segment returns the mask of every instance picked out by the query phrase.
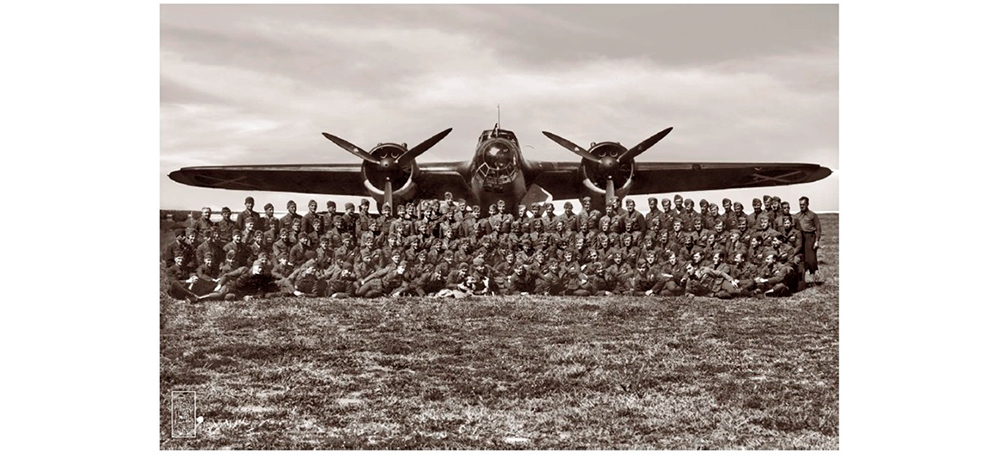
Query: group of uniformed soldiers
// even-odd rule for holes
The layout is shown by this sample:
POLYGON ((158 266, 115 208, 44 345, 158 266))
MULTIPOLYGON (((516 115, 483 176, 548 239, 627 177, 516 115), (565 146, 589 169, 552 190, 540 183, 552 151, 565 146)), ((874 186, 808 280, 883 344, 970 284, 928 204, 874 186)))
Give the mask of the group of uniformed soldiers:
POLYGON ((308 202, 308 211, 301 216, 294 201, 287 202, 287 215, 277 219, 272 204, 265 204, 263 216, 254 210, 254 198, 245 198, 245 209, 233 219, 228 207, 221 210, 222 220, 213 223, 208 206, 163 252, 169 296, 190 301, 285 296, 360 297, 401 296, 459 297, 502 294, 711 296, 721 298, 758 295, 786 296, 805 286, 806 273, 816 273, 821 226, 806 197, 799 198, 799 212, 792 215, 790 205, 774 195, 752 200, 752 212, 745 213, 741 203, 723 199, 721 208, 702 199, 698 211, 692 200, 680 197, 647 200, 650 208, 645 215, 636 210, 634 200, 626 199, 623 208, 616 199, 602 211, 592 210, 589 197, 582 200, 583 211, 576 215, 570 202, 559 215, 551 203, 520 206, 509 212, 502 201, 488 207, 486 214, 446 194, 443 200, 429 200, 398 206, 394 214, 387 205, 379 214, 370 214, 368 200, 362 200, 357 211, 351 202, 340 213, 332 200, 322 214, 315 200, 308 202))

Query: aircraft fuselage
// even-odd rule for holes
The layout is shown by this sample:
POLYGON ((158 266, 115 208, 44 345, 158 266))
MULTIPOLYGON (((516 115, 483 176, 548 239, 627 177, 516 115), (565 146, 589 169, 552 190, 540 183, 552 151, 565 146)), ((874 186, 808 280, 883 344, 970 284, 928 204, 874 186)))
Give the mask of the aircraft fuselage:
POLYGON ((503 199, 507 208, 514 208, 519 204, 527 191, 527 186, 524 173, 526 165, 517 138, 512 131, 497 128, 482 132, 471 163, 470 188, 475 199, 485 212, 486 207, 503 199))

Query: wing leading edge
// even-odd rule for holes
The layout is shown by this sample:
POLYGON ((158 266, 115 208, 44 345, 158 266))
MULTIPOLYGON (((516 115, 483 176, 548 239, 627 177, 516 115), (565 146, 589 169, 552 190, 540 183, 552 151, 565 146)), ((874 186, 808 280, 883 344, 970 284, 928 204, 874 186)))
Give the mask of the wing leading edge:
MULTIPOLYGON (((636 162, 634 181, 629 194, 652 194, 757 187, 780 186, 815 182, 828 176, 833 172, 828 168, 814 164, 792 163, 670 163, 663 162, 648 163, 636 162)), ((583 189, 578 162, 549 162, 540 164, 534 183, 544 187, 552 194, 554 199, 572 199, 579 198, 583 189)))
MULTIPOLYGON (((364 184, 360 167, 355 164, 316 164, 312 165, 262 165, 187 167, 170 173, 169 178, 181 184, 209 188, 249 191, 270 191, 354 196, 370 196, 364 184)), ((419 189, 448 188, 459 195, 468 193, 468 186, 461 172, 463 163, 429 163, 421 166, 420 173, 415 180, 419 189)))

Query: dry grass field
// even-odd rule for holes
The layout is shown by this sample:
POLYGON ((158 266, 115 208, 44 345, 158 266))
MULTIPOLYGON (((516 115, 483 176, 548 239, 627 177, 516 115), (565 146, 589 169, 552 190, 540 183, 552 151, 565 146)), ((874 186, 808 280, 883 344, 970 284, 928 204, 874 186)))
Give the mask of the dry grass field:
POLYGON ((839 443, 839 326, 838 215, 822 215, 824 235, 820 258, 824 281, 789 298, 720 300, 707 298, 548 298, 538 297, 451 299, 316 299, 298 298, 186 304, 161 296, 160 397, 160 449, 838 449, 839 443), (195 391, 198 415, 203 417, 195 438, 171 438, 171 391, 195 391))

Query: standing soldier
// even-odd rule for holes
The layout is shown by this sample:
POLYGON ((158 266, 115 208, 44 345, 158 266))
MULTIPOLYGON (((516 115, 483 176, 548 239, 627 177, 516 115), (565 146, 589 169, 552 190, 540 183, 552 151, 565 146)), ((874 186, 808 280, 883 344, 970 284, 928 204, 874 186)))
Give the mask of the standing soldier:
MULTIPOLYGON (((647 200, 649 210, 645 216, 645 220, 647 228, 650 226, 653 219, 660 219, 664 213, 659 209, 657 199, 654 197, 649 197, 647 200)), ((662 223, 662 219, 661 221, 657 223, 662 223)))
POLYGON ((293 224, 294 220, 301 220, 302 216, 297 213, 297 205, 293 200, 289 200, 286 205, 287 213, 285 216, 280 219, 282 228, 291 231, 293 224))
POLYGON ((634 201, 630 198, 625 201, 626 210, 623 216, 623 226, 629 226, 632 228, 625 230, 629 232, 645 232, 647 228, 645 218, 636 210, 634 201))
POLYGON ((316 230, 315 225, 315 221, 319 222, 320 231, 322 228, 322 217, 317 213, 318 207, 318 203, 314 200, 310 200, 307 205, 308 211, 302 218, 303 230, 305 234, 313 233, 316 230))
POLYGON ((203 241, 204 240, 210 238, 210 232, 215 229, 215 223, 210 220, 212 211, 208 206, 201 208, 201 217, 194 221, 193 219, 190 226, 196 230, 197 238, 203 241))
POLYGON ((329 199, 326 203, 327 212, 322 215, 323 221, 323 225, 328 231, 334 224, 334 218, 337 216, 336 211, 336 203, 329 199))
POLYGON ((253 222, 253 226, 259 228, 259 222, 261 218, 260 214, 253 210, 255 202, 253 197, 247 196, 245 199, 245 210, 240 213, 237 217, 236 224, 241 230, 245 227, 249 219, 253 222))
POLYGON ((818 279, 818 264, 817 253, 821 236, 821 224, 818 215, 809 209, 809 198, 804 196, 799 199, 800 212, 795 215, 799 228, 802 232, 803 262, 804 268, 807 274, 812 274, 815 281, 818 279))
POLYGON ((745 216, 750 227, 755 227, 759 226, 759 218, 767 216, 763 213, 761 200, 755 197, 752 201, 753 212, 745 216))
POLYGON ((572 203, 568 201, 564 203, 564 213, 558 217, 558 220, 562 222, 566 230, 570 232, 576 232, 580 231, 578 215, 573 213, 573 207, 572 203))
POLYGON ((227 207, 223 207, 221 211, 222 219, 214 225, 218 231, 219 229, 220 236, 223 241, 228 242, 232 240, 232 235, 233 231, 237 231, 243 228, 242 226, 237 226, 235 222, 231 218, 231 210, 227 207))
POLYGON ((581 232, 588 232, 590 227, 591 199, 588 195, 581 199, 581 210, 579 214, 577 214, 577 229, 581 232))

